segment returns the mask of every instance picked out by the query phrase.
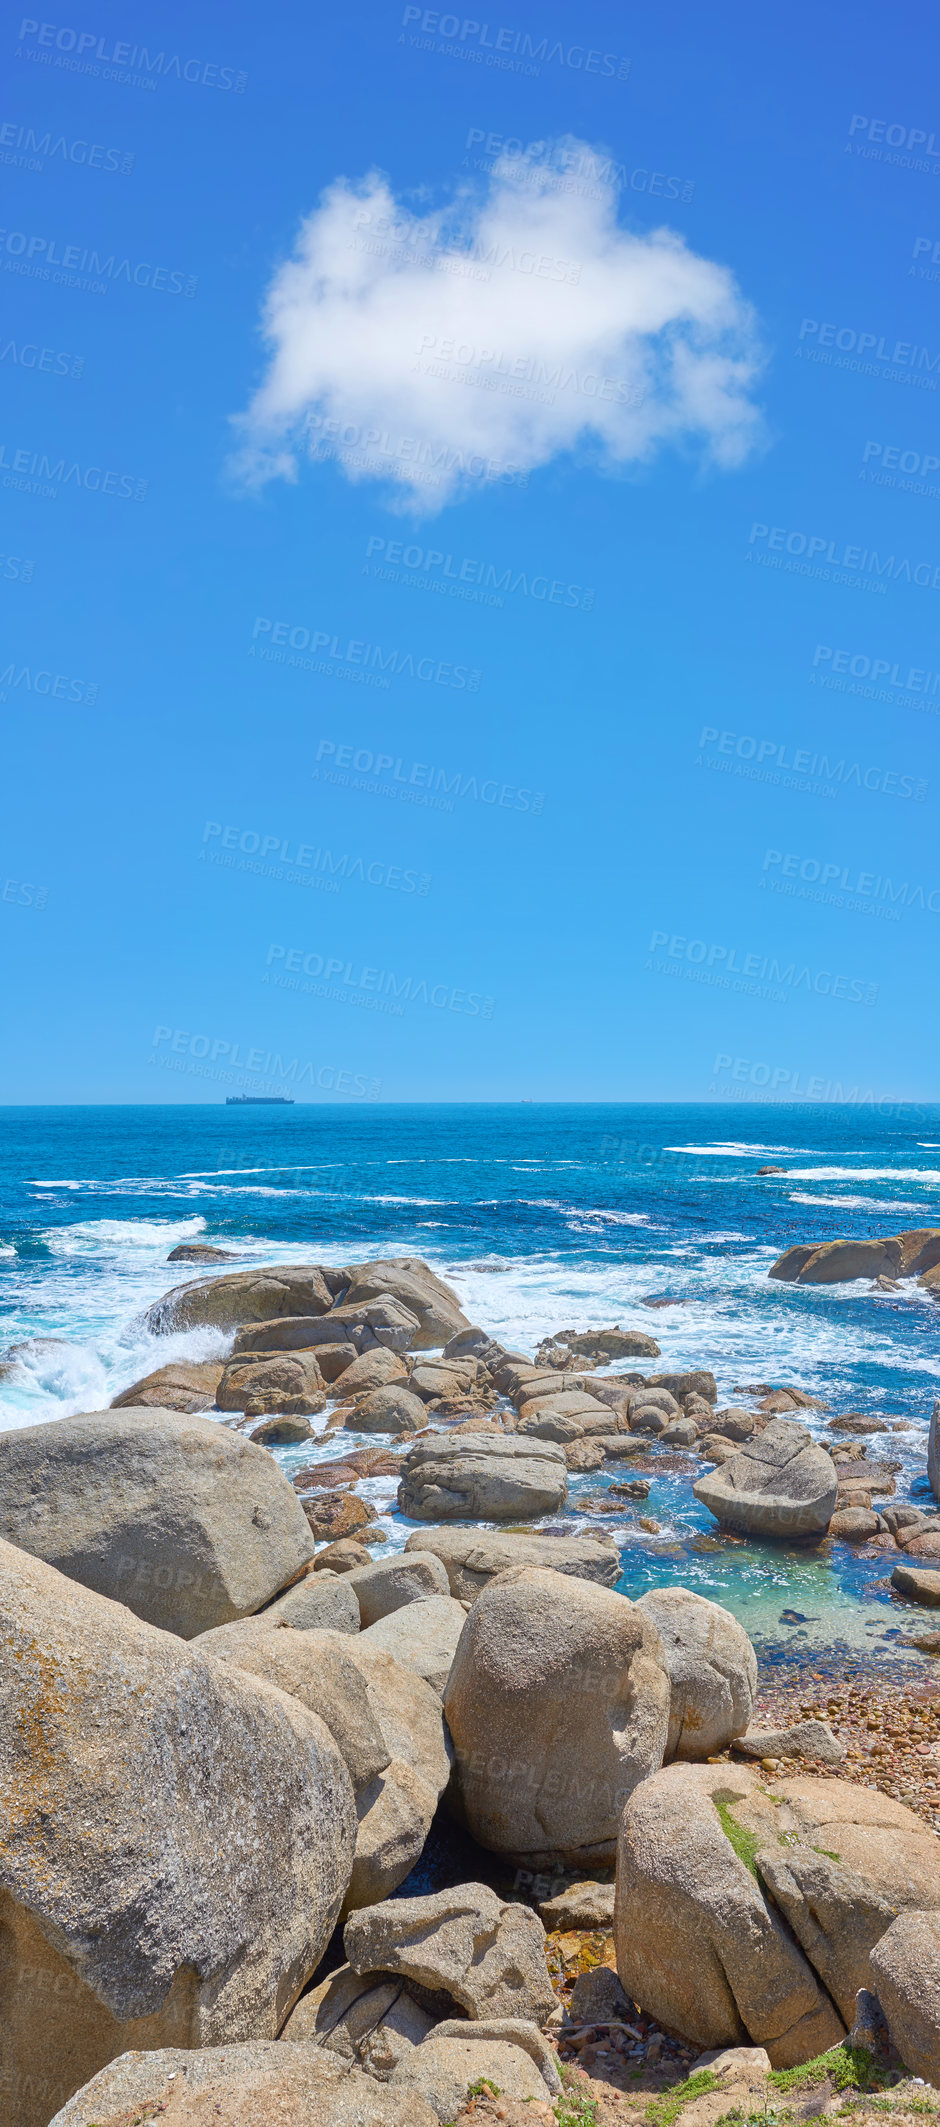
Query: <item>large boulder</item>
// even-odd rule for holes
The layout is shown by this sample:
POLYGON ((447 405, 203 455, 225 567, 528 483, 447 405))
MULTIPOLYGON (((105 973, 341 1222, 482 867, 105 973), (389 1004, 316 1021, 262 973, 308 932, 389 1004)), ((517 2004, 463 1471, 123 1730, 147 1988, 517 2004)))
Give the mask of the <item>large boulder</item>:
POLYGON ((735 1530, 784 1540, 824 1534, 837 1504, 838 1477, 828 1451, 816 1445, 807 1429, 794 1421, 781 1418, 772 1421, 738 1453, 705 1475, 692 1487, 695 1495, 722 1525, 735 1530))
POLYGON ((398 1354, 379 1345, 354 1357, 351 1363, 340 1368, 338 1377, 341 1381, 341 1393, 343 1397, 363 1394, 391 1384, 407 1382, 407 1369, 404 1359, 398 1354))
POLYGON ((98 2073, 58 2112, 50 2127, 132 2127, 158 2121, 164 2127, 247 2127, 438 2127, 441 2116, 415 2087, 391 2090, 332 2052, 318 2047, 259 2042, 188 2050, 178 2048, 129 2052, 98 2073))
MULTIPOLYGON (((671 1767, 631 1800, 624 1817, 618 1860, 616 1936, 620 1979, 642 2007, 702 2046, 740 2042, 742 2026, 754 2041, 768 2046, 774 2066, 787 2066, 823 2050, 817 2010, 803 2008, 811 2023, 799 2030, 799 2016, 785 2027, 774 2007, 775 1971, 786 1999, 786 1974, 798 1953, 847 2026, 854 2020, 856 1993, 873 1985, 873 1951, 899 1910, 940 1910, 940 1848, 915 1813, 878 1792, 840 1779, 801 1775, 767 1782, 743 1767, 671 1767)), ((805 2002, 805 1977, 794 2003, 805 2002)))
POLYGON ((468 1882, 433 1895, 387 1901, 354 1914, 345 1924, 344 1945, 350 1965, 357 1974, 388 1973, 433 1992, 446 1992, 472 2021, 511 2015, 544 2024, 557 2004, 545 1962, 545 1928, 527 1905, 502 1902, 488 1886, 468 1882))
POLYGON ((359 1605, 349 1582, 349 1576, 327 1568, 315 1571, 311 1570, 257 1614, 257 1621, 271 1627, 287 1625, 301 1631, 327 1629, 349 1634, 358 1633, 360 1626, 359 1605))
POLYGON ((386 1434, 392 1436, 423 1431, 428 1421, 424 1403, 403 1383, 391 1383, 362 1394, 346 1420, 346 1428, 357 1432, 386 1434))
POLYGON ((492 1434, 464 1434, 458 1437, 436 1436, 417 1441, 405 1456, 397 1503, 404 1514, 419 1520, 466 1519, 515 1520, 535 1518, 557 1511, 567 1495, 567 1472, 562 1450, 553 1443, 492 1434))
POLYGON ((525 1565, 549 1567, 553 1571, 613 1588, 621 1577, 620 1553, 607 1533, 573 1537, 445 1527, 416 1530, 406 1541, 405 1556, 417 1551, 432 1552, 442 1561, 448 1576, 451 1596, 471 1604, 491 1579, 511 1567, 525 1565))
POLYGON ((612 1860, 621 1810, 636 1784, 660 1767, 668 1733, 670 1687, 661 1642, 642 1611, 624 1597, 589 1582, 539 1567, 523 1567, 504 1574, 486 1586, 467 1616, 446 1689, 445 1710, 455 1752, 452 1803, 480 1843, 529 1867, 562 1860, 567 1864, 612 1860))
POLYGON ((755 2043, 765 2046, 775 2068, 788 2067, 812 2058, 843 2038, 844 2028, 805 1955, 765 1898, 747 1857, 751 1850, 739 1824, 739 1797, 747 1797, 754 1784, 753 1774, 724 1766, 675 1765, 668 1767, 636 1788, 623 1814, 618 1843, 614 1933, 618 1973, 626 1993, 640 2008, 689 2042, 707 2049, 755 2043))
POLYGON ((380 1647, 427 1682, 439 1695, 443 1694, 466 1617, 463 1605, 446 1594, 411 1602, 382 1617, 366 1629, 363 1637, 371 1645, 380 1647))
POLYGON ((358 1669, 366 1686, 370 1705, 390 1757, 388 1764, 355 1798, 359 1823, 354 1864, 343 1911, 385 1900, 403 1881, 422 1854, 436 1808, 450 1776, 451 1750, 439 1696, 424 1679, 373 1641, 371 1631, 343 1641, 343 1651, 358 1669))
POLYGON ((458 1332, 471 1327, 459 1304, 456 1294, 419 1258, 394 1258, 347 1267, 344 1274, 348 1282, 342 1297, 345 1304, 354 1306, 369 1299, 392 1294, 418 1319, 420 1327, 411 1349, 436 1349, 442 1347, 458 1332))
POLYGON ((300 1571, 315 1550, 310 1527, 290 1483, 270 1453, 210 1419, 158 1409, 91 1412, 0 1435, 0 1537, 45 1560, 72 1579, 120 1601, 149 1623, 187 1638, 260 1608, 300 1571))
POLYGON ((306 1314, 279 1318, 259 1324, 250 1324, 239 1330, 235 1340, 234 1352, 309 1348, 333 1341, 349 1341, 360 1351, 382 1344, 401 1353, 411 1349, 420 1326, 417 1317, 392 1295, 354 1304, 336 1303, 326 1315, 314 1318, 306 1314))
POLYGON ((940 1227, 907 1231, 889 1238, 819 1243, 792 1247, 772 1265, 768 1273, 770 1277, 791 1282, 822 1284, 883 1277, 894 1279, 924 1275, 940 1263, 940 1227))
POLYGON ((225 1361, 178 1361, 160 1368, 143 1377, 112 1399, 110 1409, 151 1407, 192 1413, 210 1409, 215 1402, 217 1389, 225 1370, 225 1361))
POLYGON ((219 1410, 248 1412, 253 1415, 284 1410, 311 1415, 325 1408, 324 1382, 314 1354, 296 1351, 287 1354, 239 1358, 227 1364, 217 1389, 216 1400, 219 1410))
POLYGON ((749 1726, 757 1688, 757 1662, 753 1647, 743 1628, 728 1610, 688 1589, 674 1587, 650 1590, 641 1597, 638 1605, 659 1634, 670 1679, 670 1713, 666 1759, 702 1760, 722 1751, 749 1726))
POLYGON ((356 1795, 386 1769, 391 1756, 374 1710, 364 1677, 349 1655, 349 1635, 326 1628, 299 1630, 267 1623, 264 1615, 231 1623, 202 1635, 196 1644, 199 1652, 261 1678, 292 1696, 324 1722, 344 1760, 356 1795))
POLYGON ((208 1279, 198 1279, 173 1289, 152 1305, 144 1317, 145 1327, 154 1334, 167 1334, 209 1325, 224 1330, 238 1329, 242 1324, 295 1315, 320 1316, 328 1311, 341 1290, 345 1274, 316 1265, 292 1266, 247 1270, 208 1279))
POLYGON ((940 2083, 940 1916, 935 1912, 911 1911, 901 1913, 884 1933, 872 1953, 873 1985, 887 2021, 891 2041, 909 2072, 936 2086, 940 2083))
POLYGON ((205 2046, 275 2034, 329 1941, 349 1880, 357 1825, 347 1767, 325 1724, 292 1697, 154 1628, 27 1554, 0 1542, 0 1877, 4 1914, 4 2127, 41 2127, 82 2083, 127 2047, 205 2046))
POLYGON ((398 1553, 357 1569, 350 1575, 346 1584, 354 1592, 358 1602, 361 1625, 365 1629, 400 1608, 436 1596, 449 1597, 450 1591, 446 1569, 434 1552, 416 1550, 408 1554, 398 1553))

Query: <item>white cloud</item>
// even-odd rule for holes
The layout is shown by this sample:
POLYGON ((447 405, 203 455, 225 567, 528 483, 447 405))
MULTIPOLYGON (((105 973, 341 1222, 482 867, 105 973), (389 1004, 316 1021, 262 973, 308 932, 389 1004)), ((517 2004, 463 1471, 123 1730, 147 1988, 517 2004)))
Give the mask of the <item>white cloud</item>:
POLYGON ((234 467, 249 484, 296 475, 305 456, 333 458, 351 479, 390 481, 410 507, 436 508, 475 485, 531 470, 573 450, 608 470, 649 459, 661 444, 694 445, 705 460, 726 468, 740 464, 761 438, 761 417, 750 396, 762 363, 752 313, 728 269, 694 253, 666 227, 641 237, 618 226, 613 185, 601 182, 584 197, 561 190, 549 170, 504 163, 497 166, 484 197, 464 192, 447 208, 417 213, 397 201, 376 173, 357 186, 339 179, 301 226, 294 256, 276 271, 264 306, 263 331, 271 353, 267 372, 247 411, 235 420, 241 440, 234 467))

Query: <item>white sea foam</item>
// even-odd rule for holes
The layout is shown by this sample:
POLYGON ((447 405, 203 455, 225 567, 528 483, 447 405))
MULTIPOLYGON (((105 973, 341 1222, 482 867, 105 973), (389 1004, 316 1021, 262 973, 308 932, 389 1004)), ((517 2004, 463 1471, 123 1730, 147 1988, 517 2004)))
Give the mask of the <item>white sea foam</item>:
POLYGON ((788 1193, 790 1202, 844 1209, 870 1210, 885 1214, 927 1215, 927 1207, 917 1203, 904 1200, 885 1200, 874 1197, 861 1195, 827 1196, 794 1191, 788 1193))
POLYGON ((908 1182, 940 1183, 940 1170, 897 1167, 850 1167, 839 1165, 788 1170, 788 1180, 826 1181, 845 1180, 860 1182, 869 1182, 886 1180, 908 1182))

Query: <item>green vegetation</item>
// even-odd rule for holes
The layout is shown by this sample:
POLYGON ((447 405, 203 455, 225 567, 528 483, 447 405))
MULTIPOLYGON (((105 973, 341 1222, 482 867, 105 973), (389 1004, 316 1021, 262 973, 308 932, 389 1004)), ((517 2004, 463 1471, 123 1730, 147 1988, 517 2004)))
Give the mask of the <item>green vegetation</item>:
POLYGON ((482 2076, 468 2087, 467 2096, 472 2097, 488 2093, 495 2097, 501 2095, 501 2089, 489 2078, 482 2076))
POLYGON ((812 2060, 792 2069, 772 2071, 768 2079, 774 2089, 784 2092, 828 2080, 837 2091, 883 2089, 890 2079, 888 2073, 877 2066, 868 2050, 840 2044, 812 2060))
POLYGON ((720 2079, 709 2069, 701 2069, 664 2091, 650 2102, 646 2109, 644 2117, 648 2127, 672 2127, 683 2107, 692 2100, 721 2088, 720 2079))
POLYGON ((738 1797, 731 1795, 716 1795, 712 1798, 724 1832, 737 1856, 756 1879, 755 1856, 765 1841, 761 1836, 748 1831, 738 1824, 733 1815, 730 1805, 738 1797))
POLYGON ((597 2127, 597 2106, 594 2100, 572 2092, 562 2094, 556 2101, 554 2109, 555 2117, 558 2127, 597 2127))

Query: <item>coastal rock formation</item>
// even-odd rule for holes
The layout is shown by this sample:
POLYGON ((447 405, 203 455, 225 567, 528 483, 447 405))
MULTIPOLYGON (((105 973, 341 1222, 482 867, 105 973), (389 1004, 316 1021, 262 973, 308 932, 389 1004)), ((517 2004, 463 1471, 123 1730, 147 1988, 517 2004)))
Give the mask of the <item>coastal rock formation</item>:
POLYGON ((211 1409, 215 1402, 217 1389, 225 1370, 225 1362, 221 1361, 180 1361, 171 1363, 144 1376, 112 1399, 110 1409, 151 1407, 192 1413, 211 1409))
POLYGON ((246 1270, 211 1279, 196 1280, 175 1288, 151 1306, 144 1318, 145 1327, 153 1334, 165 1334, 207 1325, 231 1331, 247 1323, 294 1315, 318 1316, 327 1312, 342 1290, 345 1274, 316 1265, 246 1270))
POLYGON ((577 1882, 539 1905, 539 1914, 547 1930, 603 1929, 609 1933, 613 1925, 615 1890, 614 1884, 588 1880, 577 1882))
POLYGON ((933 1404, 929 1428, 927 1454, 927 1472, 931 1490, 936 1498, 940 1498, 940 1399, 933 1404))
POLYGON ((788 1282, 823 1284, 884 1277, 894 1280, 918 1276, 924 1282, 924 1275, 940 1265, 940 1227, 907 1231, 890 1238, 803 1244, 788 1249, 770 1268, 768 1277, 788 1282))
POLYGON ((389 1897, 410 1872, 423 1850, 434 1814, 451 1772, 451 1750, 439 1696, 415 1671, 393 1657, 366 1632, 342 1643, 365 1682, 372 1710, 389 1753, 388 1766, 355 1796, 359 1823, 354 1864, 344 1910, 372 1904, 389 1897))
POLYGON ((300 1631, 327 1629, 349 1634, 358 1633, 360 1627, 359 1606, 348 1577, 327 1568, 316 1572, 311 1570, 255 1615, 255 1621, 274 1628, 286 1625, 300 1631))
POLYGON ((362 1977, 346 1964, 330 1972, 327 1978, 310 1987, 299 2000, 280 2035, 283 2041, 320 2046, 381 2082, 386 2082, 402 2058, 433 2031, 435 2019, 396 1978, 373 1973, 362 1977))
POLYGON ((358 1974, 389 1973, 434 1992, 445 1992, 472 2021, 513 2016, 543 2024, 556 2006, 545 1962, 545 1930, 532 1909, 518 1902, 503 1903, 488 1886, 469 1882, 434 1895, 387 1901, 354 1914, 345 1926, 344 1945, 351 1968, 358 1974))
POLYGON ((582 1332, 563 1330, 554 1333, 552 1337, 543 1341, 539 1349, 539 1358, 567 1351, 574 1355, 604 1365, 625 1357, 657 1357, 661 1355, 661 1349, 656 1340, 647 1333, 636 1330, 623 1330, 616 1324, 613 1328, 582 1332))
POLYGON ((668 1734, 670 1686, 660 1638, 638 1606, 596 1584, 538 1567, 523 1567, 504 1574, 484 1588, 466 1618, 445 1694, 445 1710, 455 1752, 453 1804, 481 1844, 532 1867, 553 1858, 579 1863, 612 1859, 620 1814, 635 1785, 661 1764, 668 1734))
POLYGON ((404 2057, 394 2071, 387 2087, 390 2094, 409 2089, 426 2097, 439 2122, 447 2124, 462 2108, 467 2091, 481 2076, 495 2084, 502 2100, 520 2104, 543 2103, 561 2091, 561 2080, 552 2051, 533 2023, 520 2019, 501 2018, 478 2022, 452 2020, 440 2023, 422 2044, 404 2057))
POLYGON ((4 2127, 43 2127, 67 2096, 127 2047, 212 2046, 236 2039, 273 2037, 327 1944, 344 1896, 353 1860, 355 1813, 349 1773, 327 1727, 299 1701, 161 1632, 22 1551, 0 1543, 0 1822, 0 1878, 4 1907, 4 2127))
POLYGON ((843 2026, 802 1951, 763 1898, 758 1881, 740 1854, 742 1841, 731 1812, 736 1793, 754 1777, 728 1768, 672 1765, 641 1785, 627 1803, 619 1834, 614 1932, 618 1973, 627 1996, 659 2021, 702 2048, 758 2043, 765 2046, 774 2067, 785 2067, 813 2057, 844 2037, 843 2026))
POLYGON ((352 1396, 396 1383, 407 1383, 408 1371, 404 1358, 380 1344, 354 1357, 351 1364, 344 1364, 340 1370, 343 1397, 352 1396))
POLYGON ((940 1916, 935 1912, 908 1911, 899 1915, 878 1942, 871 1956, 874 1985, 894 2045, 910 2073, 934 2085, 940 2084, 940 1916))
POLYGON ((466 1617, 463 1605, 446 1594, 410 1602, 383 1617, 366 1629, 363 1638, 368 1644, 380 1647, 427 1682, 438 1695, 443 1694, 466 1617))
POLYGON ((695 1483, 693 1492, 723 1526, 782 1540, 821 1534, 826 1530, 836 1505, 838 1486, 836 1469, 829 1454, 814 1443, 807 1429, 791 1420, 774 1419, 733 1457, 695 1483))
POLYGON ((288 1354, 242 1358, 231 1362, 224 1370, 217 1389, 216 1402, 219 1410, 248 1412, 252 1414, 283 1411, 285 1407, 309 1415, 325 1408, 324 1384, 314 1353, 292 1352, 288 1354))
POLYGON ((356 1795, 388 1767, 391 1755, 375 1713, 366 1682, 348 1651, 348 1635, 324 1628, 299 1630, 266 1625, 263 1618, 248 1618, 203 1634, 195 1645, 200 1653, 258 1677, 290 1694, 324 1722, 344 1760, 356 1795))
POLYGON ((442 1435, 417 1441, 405 1456, 397 1503, 404 1514, 419 1520, 464 1519, 519 1520, 535 1518, 556 1511, 566 1497, 567 1469, 561 1449, 553 1443, 492 1434, 465 1434, 455 1438, 442 1435))
POLYGON ((453 1290, 419 1258, 395 1258, 346 1267, 344 1274, 346 1288, 341 1298, 349 1305, 386 1295, 394 1296, 417 1318, 420 1328, 412 1349, 436 1349, 444 1345, 458 1333, 471 1327, 453 1290))
POLYGON ((791 2065, 837 2041, 839 2012, 846 2026, 853 2022, 858 1989, 872 1986, 872 1953, 899 1910, 940 1910, 940 1853, 935 1839, 913 1812, 878 1792, 837 1778, 799 1776, 767 1781, 742 1766, 669 1767, 633 1795, 624 1816, 619 1847, 615 1933, 620 1979, 638 2004, 703 2046, 742 2042, 745 2034, 766 2046, 775 2066, 791 2065))
POLYGON ((182 1261, 196 1263, 235 1260, 234 1252, 204 1243, 181 1243, 171 1250, 166 1260, 170 1263, 182 1261))
POLYGON ((355 1594, 359 1608, 361 1625, 365 1629, 400 1608, 435 1596, 450 1597, 449 1583, 445 1567, 435 1553, 416 1549, 413 1553, 398 1554, 376 1561, 354 1571, 346 1584, 355 1594))
POLYGON ((439 2127, 441 2116, 417 2089, 391 2090, 322 2048, 259 2042, 189 2050, 130 2051, 97 2074, 56 2116, 50 2127, 129 2127, 129 2123, 160 2120, 160 2127, 198 2127, 210 2120, 224 2127, 336 2127, 439 2127))
POLYGON ((356 1432, 388 1434, 392 1436, 422 1431, 427 1425, 428 1417, 424 1404, 403 1382, 379 1387, 361 1395, 346 1420, 347 1428, 356 1432))
POLYGON ((726 1749, 732 1740, 743 1733, 750 1721, 757 1689, 757 1660, 748 1635, 728 1610, 685 1588, 674 1587, 648 1591, 637 1603, 660 1636, 670 1680, 669 1729, 665 1755, 667 1759, 701 1760, 726 1749))
POLYGON ((416 1532, 406 1541, 405 1554, 431 1551, 442 1561, 448 1576, 451 1596, 472 1603, 491 1579, 509 1568, 528 1565, 547 1567, 560 1574, 589 1580, 611 1589, 620 1578, 620 1556, 611 1538, 604 1533, 573 1537, 433 1527, 416 1532))
POLYGON ((781 1728, 750 1728, 734 1738, 735 1751, 753 1758, 804 1758, 835 1765, 842 1762, 846 1754, 826 1720, 809 1718, 781 1728))
POLYGON ((211 1627, 258 1610, 284 1587, 312 1556, 314 1544, 306 1518, 289 1481, 268 1452, 209 1419, 157 1409, 93 1412, 0 1435, 0 1537, 47 1561, 68 1577, 120 1602, 153 1625, 190 1639, 211 1627))

